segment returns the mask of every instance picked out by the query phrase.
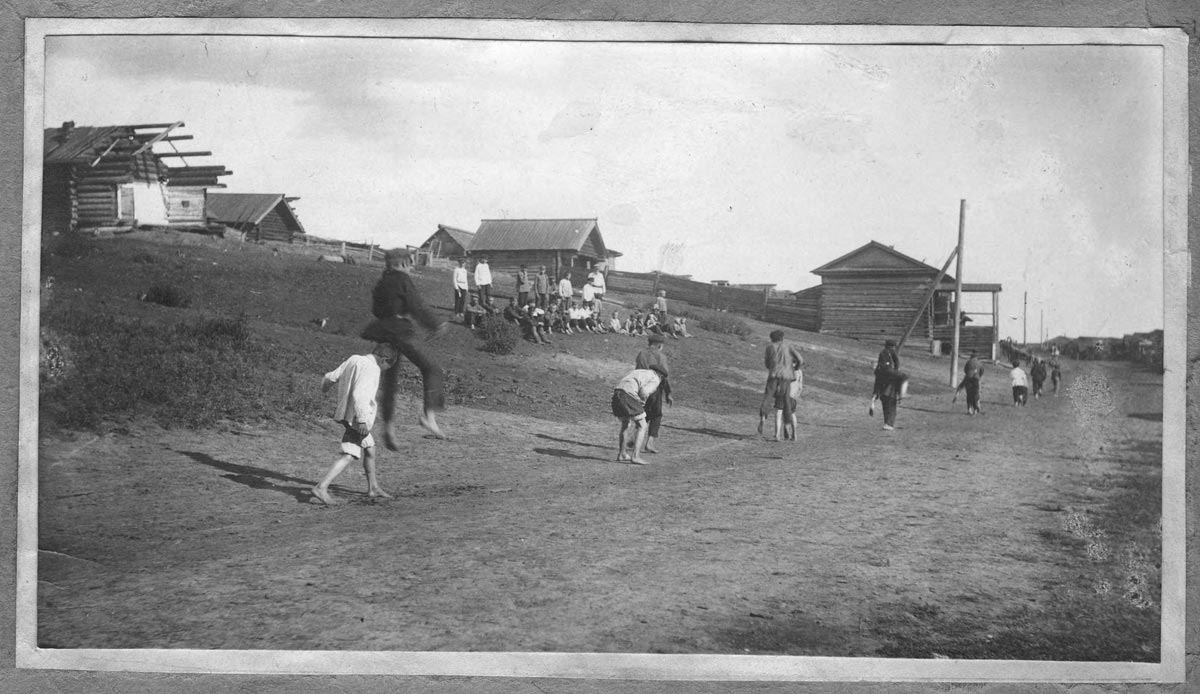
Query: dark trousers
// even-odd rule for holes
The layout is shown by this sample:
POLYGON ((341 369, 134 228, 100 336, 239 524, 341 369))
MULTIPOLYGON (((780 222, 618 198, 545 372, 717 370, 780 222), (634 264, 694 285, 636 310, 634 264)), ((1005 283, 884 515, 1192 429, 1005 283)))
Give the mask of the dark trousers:
POLYGON ((660 388, 650 395, 645 404, 645 410, 648 426, 648 437, 658 437, 663 415, 663 400, 664 396, 663 392, 660 388))
POLYGON ((540 292, 536 294, 537 307, 547 309, 549 308, 549 293, 542 293, 540 292))
POLYGON ((478 291, 479 303, 484 306, 486 306, 490 297, 490 284, 485 285, 478 285, 478 291))
MULTIPOLYGON (((444 374, 428 347, 420 338, 412 321, 406 318, 390 318, 371 322, 362 334, 363 339, 391 345, 418 368, 422 378, 424 393, 424 408, 428 411, 440 411, 445 409, 444 374)), ((382 376, 382 396, 381 409, 385 422, 391 423, 395 410, 395 396, 401 371, 400 362, 396 361, 382 376)))
POLYGON ((775 409, 783 410, 783 419, 785 424, 789 423, 794 410, 794 400, 789 397, 789 389, 791 381, 782 378, 768 377, 764 392, 764 397, 760 407, 760 417, 768 417, 775 409))
POLYGON ((454 290, 454 312, 456 315, 464 313, 467 299, 468 290, 456 287, 454 290))
POLYGON ((895 396, 887 395, 881 395, 880 398, 883 414, 884 424, 890 426, 894 426, 896 418, 898 400, 895 396))
POLYGON ((980 383, 978 378, 967 377, 963 382, 966 393, 966 398, 968 411, 979 411, 979 405, 980 383))
POLYGON ((529 292, 523 290, 518 292, 518 305, 522 307, 527 306, 529 297, 529 292))
POLYGON ((1028 394, 1028 388, 1024 386, 1013 386, 1012 390, 1013 392, 1013 400, 1014 404, 1026 405, 1028 394))

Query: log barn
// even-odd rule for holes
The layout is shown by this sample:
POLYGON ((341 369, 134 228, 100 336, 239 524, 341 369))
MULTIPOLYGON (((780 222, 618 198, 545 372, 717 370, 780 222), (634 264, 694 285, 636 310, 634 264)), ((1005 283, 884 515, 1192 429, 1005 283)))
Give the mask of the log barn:
POLYGON ((622 254, 607 248, 601 235, 597 219, 499 219, 483 220, 468 249, 470 257, 474 259, 487 258, 493 274, 500 273, 513 274, 524 264, 533 273, 543 264, 556 281, 569 271, 573 285, 579 287, 586 283, 588 274, 598 266, 605 272, 612 269, 612 260, 622 254))
POLYGON ((299 198, 276 194, 221 193, 208 195, 207 219, 209 223, 222 225, 244 233, 246 241, 273 241, 287 243, 294 243, 303 239, 305 231, 291 203, 299 198))
POLYGON ((72 120, 59 127, 45 129, 43 144, 43 234, 50 234, 110 227, 157 226, 203 224, 207 189, 223 187, 218 177, 232 174, 223 166, 194 166, 188 164, 188 158, 207 156, 212 152, 180 152, 173 143, 193 138, 178 132, 184 123, 76 127, 72 120), (168 165, 167 160, 178 161, 179 165, 168 165))
POLYGON ((912 326, 908 339, 910 345, 924 340, 935 354, 947 353, 952 344, 955 321, 969 321, 973 324, 960 323, 960 347, 963 352, 973 351, 995 358, 997 349, 998 302, 999 284, 962 284, 963 293, 986 293, 991 295, 991 311, 969 314, 957 310, 954 304, 955 279, 946 274, 934 289, 939 269, 901 253, 889 246, 873 241, 811 271, 822 279, 820 285, 797 293, 797 298, 808 302, 817 301, 817 331, 848 337, 881 341, 886 338, 901 339, 912 326))
POLYGON ((439 224, 436 231, 418 248, 432 261, 439 260, 453 260, 467 257, 469 247, 476 233, 445 225, 439 224))

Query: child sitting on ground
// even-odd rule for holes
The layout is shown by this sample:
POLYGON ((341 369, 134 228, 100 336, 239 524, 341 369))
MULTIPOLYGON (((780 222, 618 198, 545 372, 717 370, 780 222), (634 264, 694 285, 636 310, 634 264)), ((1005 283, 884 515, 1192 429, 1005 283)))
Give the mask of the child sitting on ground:
POLYGON ((345 427, 341 443, 341 453, 322 480, 311 490, 314 497, 326 505, 336 504, 329 492, 329 486, 353 460, 361 459, 367 479, 369 497, 392 498, 379 485, 376 473, 375 444, 371 431, 377 412, 376 396, 382 372, 391 367, 398 357, 398 351, 392 346, 380 343, 376 345, 371 354, 351 356, 334 370, 324 375, 322 386, 324 392, 336 386, 338 398, 333 418, 345 427))
POLYGON ((617 311, 612 311, 609 323, 609 331, 618 334, 626 334, 627 332, 620 319, 617 311))

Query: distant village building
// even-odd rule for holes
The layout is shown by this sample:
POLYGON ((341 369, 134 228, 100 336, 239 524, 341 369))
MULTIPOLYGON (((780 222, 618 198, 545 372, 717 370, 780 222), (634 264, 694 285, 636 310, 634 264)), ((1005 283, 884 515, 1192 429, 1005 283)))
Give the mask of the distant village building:
POLYGON ((560 278, 569 270, 572 275, 572 282, 576 287, 586 283, 588 272, 597 267, 606 272, 613 269, 613 260, 621 254, 606 247, 595 219, 493 219, 483 220, 468 249, 471 259, 486 257, 493 272, 513 273, 523 264, 532 270, 544 265, 555 278, 560 278))
MULTIPOLYGON (((875 241, 871 242, 811 271, 821 278, 821 284, 792 294, 796 301, 817 305, 817 331, 860 339, 881 340, 885 338, 899 339, 913 325, 909 340, 922 339, 937 353, 947 352, 952 342, 955 322, 962 318, 954 305, 955 279, 948 275, 944 276, 927 304, 923 304, 940 270, 875 241)), ((991 293, 992 299, 991 325, 979 325, 983 320, 960 324, 960 347, 963 352, 973 351, 996 357, 999 284, 963 283, 963 292, 991 293)))
POLYGON ((221 193, 209 195, 207 219, 210 223, 222 225, 242 233, 246 241, 271 241, 293 243, 305 235, 305 231, 291 204, 298 197, 286 197, 282 194, 253 194, 221 193))
POLYGON ((207 189, 224 187, 218 178, 233 173, 220 166, 189 166, 188 159, 209 156, 212 152, 180 151, 172 143, 193 138, 177 133, 184 123, 101 126, 77 126, 71 120, 60 127, 44 129, 43 180, 43 233, 52 234, 109 227, 204 225, 207 189), (168 144, 173 151, 161 152, 153 149, 158 144, 168 144), (180 165, 168 165, 167 160, 178 161, 180 165))
POLYGON ((445 225, 439 224, 436 231, 417 250, 431 262, 443 259, 452 260, 465 257, 476 233, 445 225))

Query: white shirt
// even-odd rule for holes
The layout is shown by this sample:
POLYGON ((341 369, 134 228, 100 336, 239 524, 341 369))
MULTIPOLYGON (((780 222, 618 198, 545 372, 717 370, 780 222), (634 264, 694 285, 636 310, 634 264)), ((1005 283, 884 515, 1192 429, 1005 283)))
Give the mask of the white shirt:
POLYGON ((468 273, 465 267, 460 266, 455 268, 453 272, 453 285, 455 288, 464 290, 468 289, 468 273))
POLYGON ((1010 373, 1012 380, 1012 387, 1023 386, 1027 386, 1027 380, 1025 372, 1019 367, 1014 367, 1010 373))
POLYGON ((490 285, 492 282, 492 278, 489 266, 485 263, 481 263, 477 264, 474 271, 474 278, 477 285, 490 285))
POLYGON ((559 297, 571 297, 573 294, 573 287, 569 279, 563 278, 559 283, 558 287, 559 297))
POLYGON ((363 423, 369 427, 373 426, 377 411, 376 396, 381 376, 381 370, 373 355, 352 355, 334 370, 323 376, 323 390, 336 385, 337 391, 337 403, 334 415, 335 420, 348 422, 352 424, 363 423))
POLYGON ((644 403, 659 387, 661 379, 657 372, 650 369, 635 369, 625 376, 616 384, 615 388, 623 391, 637 398, 644 403))
POLYGON ((594 285, 595 294, 602 295, 605 293, 606 289, 605 279, 603 273, 597 271, 592 273, 589 277, 594 285))
POLYGON ((582 297, 583 301, 588 302, 593 301, 595 296, 595 287, 591 284, 587 284, 582 287, 582 297))

